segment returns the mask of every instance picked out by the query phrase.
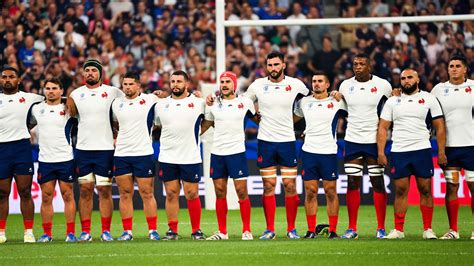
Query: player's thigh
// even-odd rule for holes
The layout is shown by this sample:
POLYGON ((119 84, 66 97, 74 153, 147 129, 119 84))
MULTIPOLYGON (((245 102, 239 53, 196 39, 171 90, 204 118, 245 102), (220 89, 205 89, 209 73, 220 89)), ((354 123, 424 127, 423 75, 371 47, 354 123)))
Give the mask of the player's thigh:
POLYGON ((133 194, 134 188, 134 180, 132 175, 130 174, 123 174, 125 175, 116 176, 115 179, 117 185, 119 190, 120 194, 133 194))
POLYGON ((411 157, 413 158, 412 163, 412 167, 414 171, 414 175, 417 177, 430 178, 433 176, 434 172, 434 168, 431 149, 424 149, 412 153, 411 157))
POLYGON ((11 190, 12 178, 2 178, 4 179, 0 179, 0 197, 8 198, 9 195, 11 190))
POLYGON ((11 151, 16 153, 14 155, 11 159, 13 160, 13 171, 15 175, 23 175, 27 176, 29 175, 33 175, 34 168, 33 164, 32 155, 32 151, 30 142, 27 138, 23 140, 17 141, 14 149, 11 151))
POLYGON ((179 165, 179 176, 182 181, 190 183, 199 183, 201 179, 201 174, 200 176, 201 170, 201 165, 202 164, 199 163, 195 164, 185 164, 179 165))
POLYGON ((195 182, 191 182, 183 181, 183 188, 186 199, 191 200, 189 199, 194 199, 199 197, 199 183, 195 182))
POLYGON ((49 181, 41 184, 40 183, 40 187, 42 192, 42 197, 44 203, 46 198, 48 201, 52 201, 54 194, 55 189, 57 181, 57 179, 53 179, 49 181))
POLYGON ((131 158, 132 168, 132 173, 134 177, 145 178, 153 178, 155 175, 155 162, 153 156, 154 155, 148 155, 144 156, 135 156, 131 158))
POLYGON ((167 198, 170 197, 179 197, 179 195, 181 188, 181 184, 179 179, 175 179, 177 180, 173 180, 165 181, 164 184, 167 198))
POLYGON ((391 167, 390 171, 391 175, 391 178, 396 180, 397 179, 408 177, 414 174, 414 172, 412 166, 413 155, 412 152, 391 152, 390 157, 390 163, 391 167))
POLYGON ((94 153, 91 151, 87 151, 76 149, 74 151, 75 164, 76 166, 75 172, 78 177, 80 183, 81 181, 81 177, 87 176, 88 174, 93 173, 94 169, 94 165, 95 159, 94 153))
POLYGON ((238 179, 247 178, 249 174, 248 169, 247 163, 247 159, 244 151, 243 153, 241 153, 225 156, 225 163, 228 173, 229 177, 233 178, 234 179, 238 179))
POLYGON ((302 157, 301 155, 302 161, 302 172, 301 174, 304 181, 318 180, 321 178, 320 174, 318 170, 318 162, 315 158, 315 154, 304 151, 302 151, 302 157))

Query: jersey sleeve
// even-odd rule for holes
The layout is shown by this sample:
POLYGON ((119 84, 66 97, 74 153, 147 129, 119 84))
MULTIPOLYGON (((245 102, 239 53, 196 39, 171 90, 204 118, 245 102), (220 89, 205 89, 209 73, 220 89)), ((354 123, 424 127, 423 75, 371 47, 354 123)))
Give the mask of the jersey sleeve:
POLYGON ((387 80, 383 79, 384 87, 383 85, 384 89, 384 94, 388 99, 391 95, 392 91, 392 87, 391 85, 387 80))
MULTIPOLYGON (((392 97, 387 101, 383 107, 380 117, 380 118, 385 120, 388 121, 393 121, 393 107, 392 105, 394 97, 392 97)), ((398 98, 400 97, 395 97, 398 98)))
POLYGON ((299 117, 304 117, 304 114, 302 110, 302 105, 303 99, 302 99, 298 101, 297 101, 294 108, 294 114, 298 116, 299 117))
POLYGON ((124 92, 118 88, 114 87, 113 86, 115 95, 116 98, 120 97, 125 96, 124 92))
POLYGON ((257 98, 256 94, 257 88, 256 82, 253 82, 248 88, 246 92, 242 95, 248 98, 253 102, 256 102, 257 98))
POLYGON ((158 102, 156 105, 155 103, 154 109, 155 107, 154 118, 154 124, 157 126, 161 126, 161 122, 159 116, 159 111, 160 105, 158 102))
POLYGON ((210 121, 214 121, 214 117, 212 113, 212 106, 206 106, 205 108, 204 119, 210 121))
POLYGON ((28 111, 28 115, 27 119, 28 125, 32 126, 37 125, 37 121, 35 117, 37 111, 36 110, 37 104, 34 104, 31 108, 29 112, 28 111))
POLYGON ((118 120, 115 114, 116 107, 116 103, 115 99, 112 103, 110 110, 113 123, 114 122, 118 122, 118 120))
POLYGON ((444 116, 441 106, 438 100, 435 96, 432 96, 432 100, 429 102, 431 102, 430 106, 430 110, 433 121, 434 120, 438 118, 440 118, 444 116))
POLYGON ((297 91, 298 93, 303 95, 304 96, 308 96, 309 92, 310 92, 309 90, 304 83, 300 80, 297 81, 300 81, 296 84, 298 84, 297 89, 297 91))
POLYGON ((249 99, 244 97, 243 100, 243 101, 246 106, 249 113, 253 116, 256 114, 255 106, 253 102, 249 99))
POLYGON ((32 101, 35 103, 43 101, 45 99, 44 96, 39 95, 37 94, 33 94, 32 92, 31 97, 32 95, 32 101))

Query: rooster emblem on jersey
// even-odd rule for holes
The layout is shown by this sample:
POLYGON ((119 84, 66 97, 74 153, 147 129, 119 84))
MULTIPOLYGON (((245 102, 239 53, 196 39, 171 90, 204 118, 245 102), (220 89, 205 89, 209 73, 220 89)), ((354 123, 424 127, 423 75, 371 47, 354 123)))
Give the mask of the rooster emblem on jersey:
POLYGON ((418 103, 423 105, 425 102, 425 100, 423 98, 419 100, 418 103))
POLYGON ((19 100, 20 103, 25 103, 25 101, 26 101, 24 97, 21 97, 19 100))
POLYGON ((60 111, 59 115, 61 116, 65 116, 65 114, 66 114, 64 110, 60 111))
POLYGON ((285 91, 291 92, 292 89, 290 85, 288 85, 285 89, 285 91))
POLYGON ((139 101, 140 105, 144 105, 146 103, 145 99, 141 99, 143 100, 139 101))
POLYGON ((376 93, 377 92, 377 88, 376 87, 372 87, 374 88, 371 88, 371 93, 376 93))
POLYGON ((329 109, 333 109, 334 108, 334 104, 332 102, 328 104, 327 107, 329 109))
POLYGON ((193 103, 189 103, 188 106, 190 108, 194 108, 194 104, 193 103))
POLYGON ((239 109, 243 109, 244 107, 243 103, 240 103, 238 106, 239 109))
POLYGON ((101 94, 102 98, 107 98, 108 96, 107 92, 104 92, 101 94))
POLYGON ((466 93, 471 93, 472 91, 472 90, 469 85, 465 90, 466 93))

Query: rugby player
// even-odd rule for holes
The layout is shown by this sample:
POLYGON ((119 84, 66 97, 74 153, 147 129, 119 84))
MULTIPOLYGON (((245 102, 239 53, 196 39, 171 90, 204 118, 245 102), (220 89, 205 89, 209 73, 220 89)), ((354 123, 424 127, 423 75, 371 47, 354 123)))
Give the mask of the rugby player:
POLYGON ((92 237, 90 233, 92 208, 93 206, 94 184, 96 186, 99 198, 99 207, 101 218, 102 228, 101 241, 112 241, 113 239, 110 233, 111 222, 113 209, 112 188, 112 172, 114 148, 114 141, 110 116, 110 109, 112 101, 116 98, 124 95, 122 91, 115 87, 106 85, 102 83, 102 65, 97 59, 89 59, 84 63, 82 75, 85 81, 85 85, 78 88, 71 92, 67 100, 67 105, 70 116, 78 118, 78 133, 75 154, 76 172, 80 189, 79 209, 82 231, 78 241, 92 241, 92 237))
POLYGON ((408 205, 408 193, 410 185, 410 176, 415 175, 418 190, 420 194, 420 209, 422 214, 424 239, 437 239, 432 229, 433 205, 433 199, 431 189, 431 178, 433 174, 433 165, 429 129, 433 126, 436 131, 436 137, 438 145, 438 163, 443 166, 446 164, 445 146, 446 138, 445 126, 442 109, 438 101, 434 95, 420 90, 418 86, 419 82, 418 73, 411 69, 405 69, 401 74, 401 80, 402 92, 401 96, 390 97, 383 108, 377 134, 378 158, 378 163, 386 167, 388 163, 385 151, 388 130, 393 125, 392 134, 391 161, 391 172, 395 187, 394 220, 395 228, 385 238, 390 239, 400 239, 405 237, 404 230, 405 217, 408 205))
POLYGON ((69 116, 66 112, 66 106, 61 97, 64 91, 62 84, 58 79, 54 78, 45 81, 44 89, 46 101, 39 103, 33 105, 30 112, 29 123, 31 127, 36 125, 39 148, 39 167, 37 175, 37 180, 41 187, 42 195, 41 209, 42 225, 44 233, 38 240, 38 242, 49 242, 53 241, 52 234, 53 216, 54 212, 53 207, 53 201, 56 184, 58 183, 64 203, 64 213, 66 220, 66 242, 77 242, 75 231, 76 204, 74 199, 73 184, 75 182, 73 152, 71 144, 71 131, 73 126, 77 124, 77 120, 69 116))
POLYGON ((237 82, 237 77, 233 72, 227 71, 220 75, 220 97, 217 104, 210 107, 206 107, 205 117, 201 131, 203 133, 211 126, 215 127, 213 142, 211 153, 211 162, 210 175, 213 180, 216 196, 216 213, 219 230, 206 240, 224 240, 228 239, 227 227, 226 222, 228 209, 226 196, 227 194, 227 182, 229 177, 234 179, 234 184, 239 200, 241 218, 243 223, 242 236, 242 240, 253 240, 253 236, 251 232, 250 225, 251 205, 248 197, 247 184, 248 171, 247 160, 245 154, 245 137, 244 126, 246 117, 254 117, 255 113, 255 108, 253 103, 249 98, 236 96, 237 82))
POLYGON ((133 210, 134 178, 138 185, 139 193, 143 201, 143 207, 148 227, 148 235, 150 240, 160 240, 160 236, 157 232, 157 205, 154 194, 155 161, 153 157, 154 151, 153 151, 151 135, 153 125, 154 113, 154 105, 158 100, 157 95, 141 93, 140 80, 139 75, 133 72, 127 72, 124 76, 122 82, 122 89, 125 95, 114 100, 112 104, 112 111, 115 131, 118 132, 115 146, 114 161, 114 175, 119 190, 120 198, 119 207, 121 215, 124 232, 117 240, 122 241, 126 241, 133 240, 132 228, 133 222, 133 210))
MULTIPOLYGON (((431 93, 437 97, 441 104, 445 116, 447 140, 446 141, 446 148, 447 164, 443 169, 446 185, 445 203, 449 222, 449 231, 442 236, 441 239, 459 239, 458 226, 458 213, 459 205, 457 193, 458 193, 460 181, 460 170, 464 169, 465 176, 471 195, 474 195, 474 122, 472 116, 472 112, 474 104, 474 81, 466 78, 467 74, 467 60, 462 56, 454 56, 449 60, 447 70, 448 68, 449 81, 440 83, 434 87, 431 93)), ((474 197, 471 197, 471 208, 474 214, 474 197)), ((470 238, 474 240, 474 230, 470 238)))
POLYGON ((44 97, 34 94, 23 92, 19 90, 21 79, 18 70, 10 66, 6 66, 1 70, 0 85, 4 91, 0 95, 0 243, 5 243, 7 240, 5 232, 7 219, 9 210, 9 197, 11 190, 13 177, 15 180, 20 198, 21 212, 23 216, 24 230, 24 242, 31 243, 35 243, 35 238, 33 233, 34 203, 32 199, 31 191, 33 171, 34 171, 30 139, 30 134, 27 125, 27 116, 30 108, 34 103, 43 101, 44 97))
POLYGON ((164 183, 166 194, 166 210, 169 228, 162 240, 176 240, 179 238, 178 233, 178 218, 180 189, 182 184, 189 212, 192 230, 192 239, 197 240, 203 240, 206 238, 200 228, 201 212, 201 202, 199 196, 199 189, 198 184, 201 178, 200 173, 202 160, 200 150, 200 138, 199 136, 202 119, 204 115, 204 100, 195 96, 188 91, 190 82, 189 77, 185 71, 175 71, 170 78, 170 86, 172 91, 172 95, 158 102, 155 106, 155 124, 161 127, 159 162, 160 168, 159 173, 159 177, 164 183))
POLYGON ((319 184, 319 180, 322 179, 327 203, 327 211, 329 222, 329 238, 337 238, 336 228, 338 220, 339 202, 336 187, 336 182, 338 177, 337 150, 337 143, 336 128, 340 117, 347 115, 346 107, 344 101, 338 101, 328 95, 328 91, 330 84, 327 76, 323 73, 316 73, 312 78, 312 95, 305 97, 300 100, 295 108, 295 114, 294 119, 296 123, 304 117, 306 124, 304 144, 302 148, 302 162, 303 166, 302 177, 305 187, 305 207, 308 230, 304 238, 311 239, 316 237, 316 216, 318 205, 317 199, 319 184))
POLYGON ((349 219, 349 223, 348 228, 342 238, 349 239, 358 239, 357 226, 358 211, 360 206, 360 188, 364 165, 366 164, 373 191, 373 197, 377 220, 376 238, 381 238, 386 237, 385 224, 387 197, 384 179, 384 168, 377 163, 377 151, 376 136, 380 113, 385 102, 392 92, 392 88, 389 82, 375 75, 371 74, 370 58, 364 54, 359 54, 352 58, 354 77, 343 81, 339 88, 339 92, 334 92, 334 96, 338 99, 341 95, 346 102, 348 110, 347 127, 345 137, 345 162, 344 166, 345 172, 348 176, 348 186, 346 196, 346 202, 349 219))

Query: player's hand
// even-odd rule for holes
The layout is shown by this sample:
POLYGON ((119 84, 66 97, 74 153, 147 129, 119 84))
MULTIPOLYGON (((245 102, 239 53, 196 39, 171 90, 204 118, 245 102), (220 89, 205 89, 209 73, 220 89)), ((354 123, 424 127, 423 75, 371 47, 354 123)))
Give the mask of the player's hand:
POLYGON ((378 159, 377 157, 378 163, 378 164, 385 167, 386 165, 387 167, 388 162, 387 158, 385 154, 378 154, 378 159))
POLYGON ((208 106, 212 106, 213 105, 215 100, 215 96, 214 96, 211 94, 207 96, 206 99, 206 103, 208 106))
POLYGON ((202 94, 201 91, 195 90, 194 92, 193 90, 193 95, 198 98, 202 98, 202 94))
POLYGON ((164 94, 163 91, 159 90, 155 90, 154 92, 153 90, 153 94, 160 98, 164 98, 164 94))
POLYGON ((445 154, 446 153, 438 153, 438 165, 442 166, 440 167, 445 167, 447 163, 447 158, 445 154))
POLYGON ((335 100, 339 102, 341 99, 342 101, 343 96, 342 93, 341 93, 338 91, 333 91, 330 93, 330 97, 331 95, 335 100))
POLYGON ((399 88, 394 88, 391 93, 391 96, 401 96, 401 89, 399 88))

